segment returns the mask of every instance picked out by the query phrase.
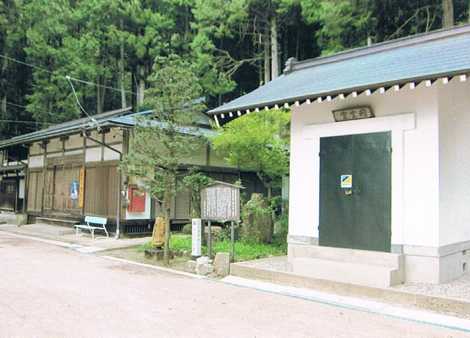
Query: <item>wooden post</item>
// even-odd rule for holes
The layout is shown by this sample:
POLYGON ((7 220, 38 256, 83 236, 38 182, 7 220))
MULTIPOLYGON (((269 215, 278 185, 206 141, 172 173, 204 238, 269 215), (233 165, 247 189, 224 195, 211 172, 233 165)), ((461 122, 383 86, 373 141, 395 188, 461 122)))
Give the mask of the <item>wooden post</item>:
MULTIPOLYGON (((117 204, 116 223, 116 231, 115 238, 118 239, 120 238, 120 224, 121 204, 121 200, 122 180, 121 173, 119 169, 119 167, 116 168, 116 169, 118 177, 118 189, 117 204)), ((122 154, 120 154, 120 162, 119 160, 120 164, 122 160, 122 154)))
POLYGON ((29 191, 29 180, 30 182, 29 175, 30 177, 29 169, 30 149, 29 145, 27 148, 28 149, 27 160, 27 165, 24 169, 25 185, 24 195, 23 204, 23 213, 27 213, 27 207, 29 191))
POLYGON ((208 249, 208 256, 210 260, 212 256, 212 241, 211 226, 211 222, 209 219, 208 224, 208 241, 207 245, 208 249))
POLYGON ((45 196, 46 186, 47 166, 47 141, 43 141, 42 145, 43 149, 43 157, 44 155, 43 164, 43 184, 42 188, 41 207, 41 214, 43 217, 44 213, 44 206, 45 196))
POLYGON ((235 236, 234 221, 231 221, 231 262, 234 262, 235 260, 235 236))
POLYGON ((86 151, 87 147, 86 143, 87 141, 86 136, 82 134, 83 142, 83 155, 82 162, 83 178, 83 182, 79 182, 84 186, 81 187, 83 196, 79 196, 79 204, 81 202, 82 203, 81 208, 81 212, 82 218, 85 214, 85 206, 86 202, 85 198, 86 190, 86 151), (80 200, 81 197, 82 200, 80 200))

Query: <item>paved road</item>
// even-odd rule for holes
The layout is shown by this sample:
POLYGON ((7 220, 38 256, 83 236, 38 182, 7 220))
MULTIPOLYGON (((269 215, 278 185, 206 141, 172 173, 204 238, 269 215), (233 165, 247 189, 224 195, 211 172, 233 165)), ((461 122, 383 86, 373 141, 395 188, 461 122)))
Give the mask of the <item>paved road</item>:
POLYGON ((417 323, 397 320, 363 312, 347 310, 303 300, 228 285, 212 281, 196 279, 114 261, 27 239, 19 238, 0 232, 0 337, 212 337, 380 337, 467 337, 463 333, 417 323))

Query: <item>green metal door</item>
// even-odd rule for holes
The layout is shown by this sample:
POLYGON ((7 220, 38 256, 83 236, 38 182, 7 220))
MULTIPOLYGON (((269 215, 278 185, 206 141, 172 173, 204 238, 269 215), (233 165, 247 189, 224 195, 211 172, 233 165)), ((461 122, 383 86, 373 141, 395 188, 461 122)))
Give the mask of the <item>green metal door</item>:
POLYGON ((363 134, 321 138, 320 143, 320 210, 319 245, 328 246, 390 252, 391 242, 391 136, 390 132, 363 134))

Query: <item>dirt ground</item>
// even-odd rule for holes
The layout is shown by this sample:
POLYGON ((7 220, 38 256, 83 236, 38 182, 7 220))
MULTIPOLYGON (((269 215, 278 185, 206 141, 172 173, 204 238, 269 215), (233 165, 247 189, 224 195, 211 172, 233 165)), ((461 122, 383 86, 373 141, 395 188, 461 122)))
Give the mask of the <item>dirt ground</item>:
MULTIPOLYGON (((110 250, 100 253, 100 255, 105 256, 110 256, 124 259, 129 260, 140 263, 149 264, 157 266, 167 267, 162 261, 155 258, 147 258, 144 254, 144 252, 137 251, 137 247, 131 247, 122 249, 110 250)), ((191 258, 188 257, 181 256, 179 257, 175 257, 171 261, 169 267, 173 269, 181 271, 185 271, 186 262, 191 258)))
POLYGON ((85 254, 69 249, 14 236, 0 232, 0 337, 238 337, 382 337, 470 337, 470 334, 415 322, 399 320, 370 313, 343 308, 221 283, 213 280, 193 278, 116 261, 92 254, 85 254))

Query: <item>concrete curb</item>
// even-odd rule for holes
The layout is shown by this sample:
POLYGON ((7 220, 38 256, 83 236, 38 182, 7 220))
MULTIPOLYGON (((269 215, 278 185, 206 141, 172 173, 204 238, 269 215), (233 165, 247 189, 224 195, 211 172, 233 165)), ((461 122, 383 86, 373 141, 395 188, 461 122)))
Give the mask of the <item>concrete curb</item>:
POLYGON ((137 262, 125 259, 115 257, 111 256, 98 256, 106 259, 123 263, 142 267, 148 268, 159 271, 164 272, 175 274, 196 279, 209 279, 205 276, 198 275, 178 270, 149 264, 137 262))
POLYGON ((233 276, 258 280, 280 285, 290 286, 311 289, 341 296, 362 297, 390 304, 406 306, 411 306, 440 313, 445 313, 463 318, 469 318, 470 310, 470 302, 450 298, 411 293, 399 290, 375 288, 317 279, 298 275, 291 273, 257 268, 245 265, 242 263, 232 263, 230 267, 230 274, 233 276))
MULTIPOLYGON (((139 245, 134 243, 124 243, 118 247, 101 247, 93 245, 81 244, 77 241, 69 240, 66 239, 62 240, 57 240, 56 236, 44 234, 34 233, 26 234, 21 231, 16 231, 11 228, 0 228, 0 232, 6 233, 12 235, 34 240, 51 241, 51 242, 64 243, 60 246, 72 246, 84 248, 79 252, 86 253, 101 252, 125 249, 139 245), (90 248, 89 250, 85 248, 90 248)), ((99 245, 99 240, 102 237, 96 237, 97 245, 99 245)), ((107 237, 103 237, 104 240, 107 237)))

